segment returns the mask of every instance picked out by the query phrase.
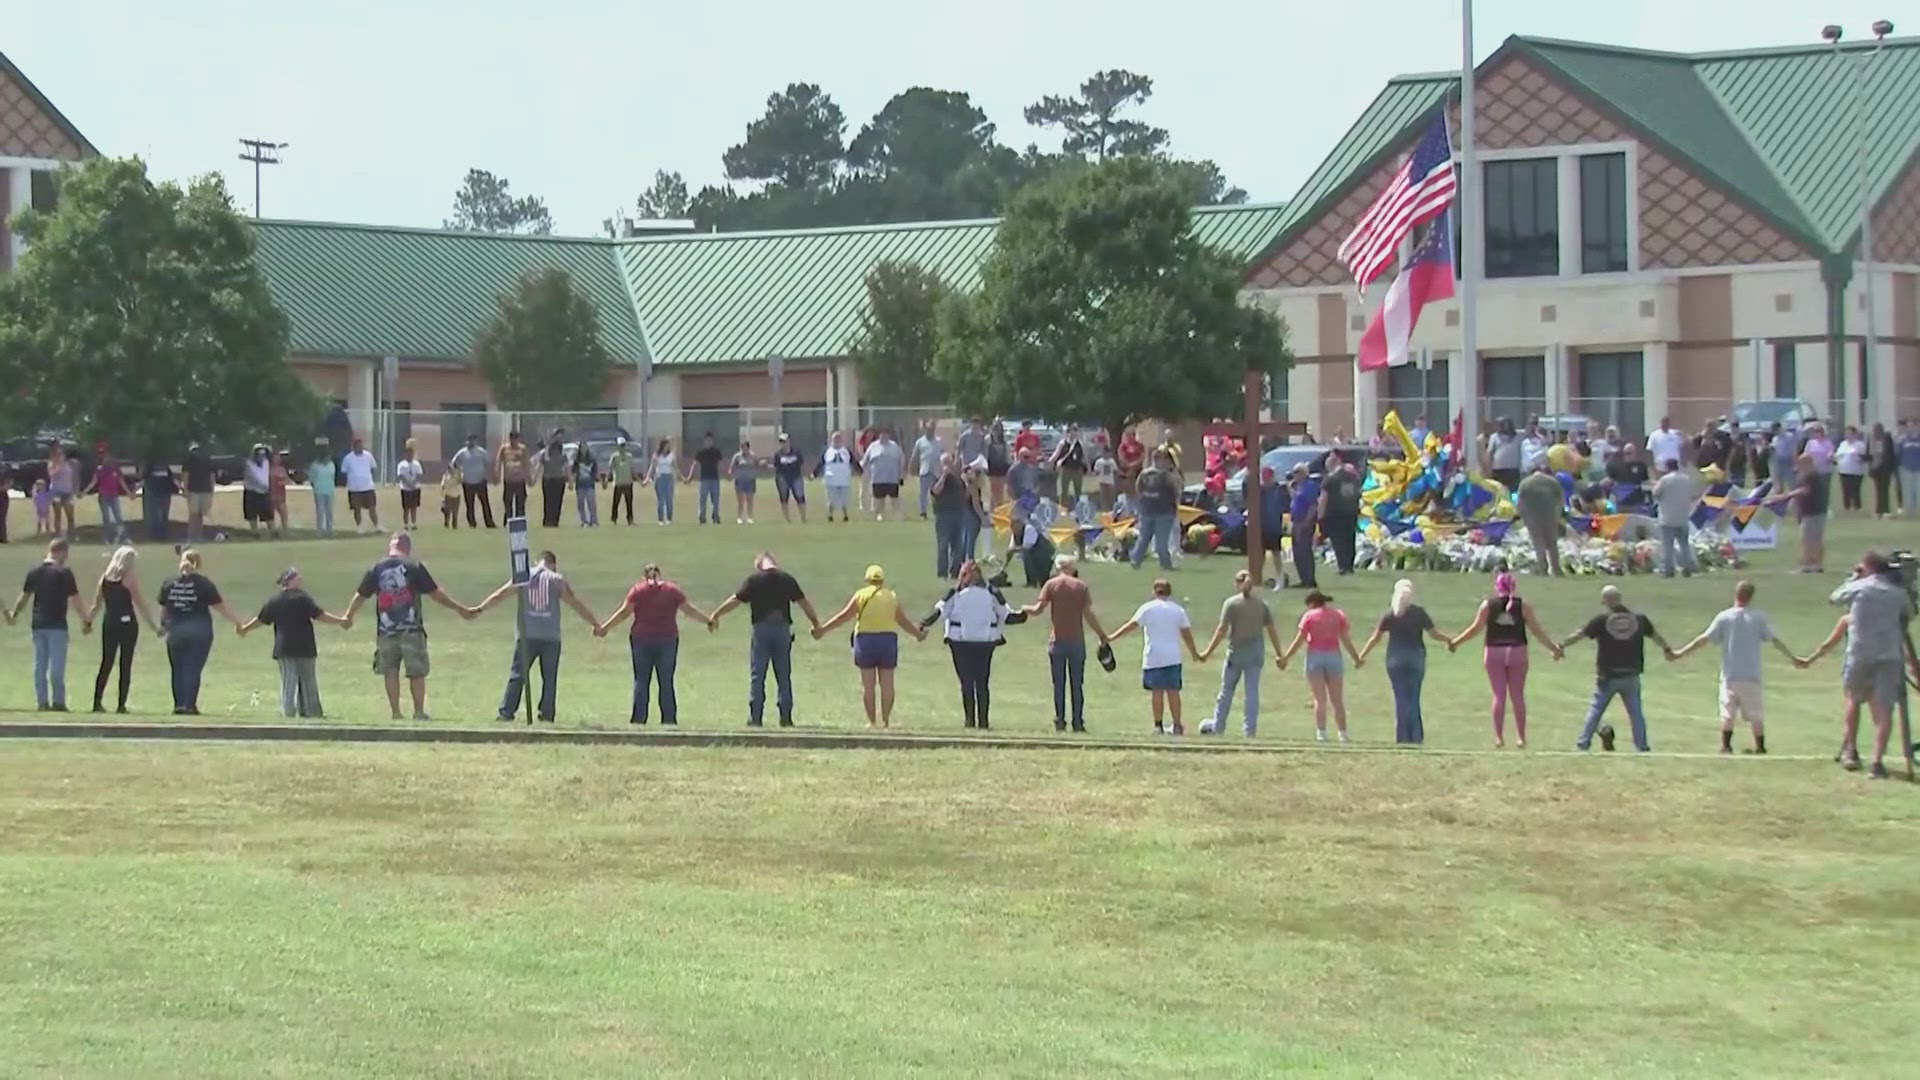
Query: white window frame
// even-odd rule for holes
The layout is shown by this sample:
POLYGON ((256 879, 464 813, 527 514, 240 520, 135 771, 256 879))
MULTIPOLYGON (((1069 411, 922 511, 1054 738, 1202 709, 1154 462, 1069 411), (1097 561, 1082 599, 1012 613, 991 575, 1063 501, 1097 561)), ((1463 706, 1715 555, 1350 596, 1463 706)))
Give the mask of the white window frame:
MULTIPOLYGON (((1638 185, 1639 143, 1629 140, 1478 151, 1476 162, 1552 159, 1556 161, 1559 246, 1559 274, 1548 276, 1490 279, 1485 277, 1485 214, 1479 215, 1483 231, 1482 244, 1473 246, 1479 264, 1471 268, 1477 279, 1484 282, 1614 282, 1634 280, 1642 275, 1641 266, 1638 185), (1581 222, 1579 193, 1579 161, 1581 157, 1623 153, 1626 185, 1627 270, 1616 272, 1581 273, 1581 222)), ((1484 182, 1476 182, 1473 189, 1484 199, 1484 182)))

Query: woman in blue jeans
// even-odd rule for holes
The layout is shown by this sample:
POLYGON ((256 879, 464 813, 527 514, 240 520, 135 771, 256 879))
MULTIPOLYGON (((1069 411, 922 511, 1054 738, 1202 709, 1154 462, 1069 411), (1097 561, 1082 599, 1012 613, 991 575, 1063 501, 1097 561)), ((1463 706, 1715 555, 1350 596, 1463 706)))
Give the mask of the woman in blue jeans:
POLYGON ((1394 586, 1389 610, 1382 616, 1373 632, 1359 651, 1359 658, 1363 661, 1383 636, 1388 640, 1385 666, 1395 699, 1396 743, 1418 745, 1424 742, 1424 733, 1421 694, 1426 667, 1425 635, 1445 643, 1451 639, 1438 631, 1426 610, 1414 602, 1414 586, 1410 580, 1400 579, 1394 586))
POLYGON ((656 499, 656 516, 658 524, 665 525, 672 521, 674 505, 674 492, 677 470, 676 460, 670 439, 661 438, 652 459, 647 479, 654 487, 656 499))
POLYGON ((226 603, 214 583, 201 574, 201 558, 196 550, 188 549, 181 552, 177 576, 162 583, 158 599, 170 668, 175 715, 199 715, 198 700, 202 674, 212 648, 214 632, 211 613, 217 611, 238 629, 244 622, 226 603))
POLYGON ((718 625, 714 617, 693 607, 678 584, 665 579, 659 566, 650 563, 643 569, 643 578, 631 588, 620 608, 595 628, 595 636, 603 636, 622 621, 631 617, 630 650, 633 675, 633 693, 630 723, 640 725, 647 723, 652 685, 658 679, 661 725, 677 725, 677 700, 674 685, 679 640, 678 617, 682 612, 712 630, 718 625))

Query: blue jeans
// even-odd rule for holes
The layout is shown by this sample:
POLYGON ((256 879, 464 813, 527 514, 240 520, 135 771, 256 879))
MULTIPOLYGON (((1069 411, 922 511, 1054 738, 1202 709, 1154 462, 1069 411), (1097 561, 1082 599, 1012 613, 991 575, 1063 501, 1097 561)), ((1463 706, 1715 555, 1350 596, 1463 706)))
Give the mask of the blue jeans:
POLYGON ((923 473, 918 476, 918 507, 920 515, 925 518, 928 514, 931 494, 931 488, 938 475, 933 473, 923 473))
POLYGON ((934 530, 936 549, 936 575, 943 579, 953 576, 967 557, 963 543, 965 533, 962 515, 970 516, 970 510, 958 510, 936 509, 934 519, 934 530))
POLYGON ((750 638, 750 670, 749 723, 756 726, 761 724, 766 701, 765 684, 768 667, 772 667, 777 689, 777 707, 782 727, 792 724, 793 701, 791 663, 794 628, 788 623, 772 617, 752 626, 750 638))
POLYGON ((1144 563, 1149 543, 1154 546, 1161 568, 1169 570, 1173 568, 1170 546, 1176 520, 1176 514, 1142 513, 1138 519, 1139 534, 1131 559, 1131 564, 1136 570, 1144 563))
POLYGON ((597 505, 597 488, 592 484, 576 487, 576 510, 581 524, 595 526, 599 524, 597 505))
POLYGON ((38 709, 45 710, 51 707, 64 707, 66 702, 65 673, 69 634, 66 629, 35 629, 30 632, 34 651, 33 668, 33 682, 38 709))
POLYGON ((978 539, 982 529, 982 522, 979 515, 970 507, 960 511, 959 557, 962 562, 975 558, 978 545, 978 539))
POLYGON ((1396 743, 1421 744, 1425 740, 1421 704, 1421 693, 1426 667, 1425 649, 1389 647, 1386 654, 1385 668, 1394 696, 1396 743))
POLYGON ((1576 744, 1578 749, 1584 751, 1588 749, 1607 707, 1616 695, 1620 697, 1629 716, 1635 749, 1645 753, 1649 748, 1645 721, 1642 706, 1640 675, 1630 675, 1602 676, 1597 679, 1586 719, 1576 744))
POLYGON ((557 675, 562 643, 558 640, 528 639, 517 643, 511 664, 509 677, 498 715, 502 719, 509 719, 515 716, 519 709, 528 674, 529 654, 539 666, 542 685, 537 710, 540 719, 550 721, 554 719, 556 707, 557 675))
POLYGON ((1224 733, 1238 684, 1244 681, 1245 689, 1244 734, 1250 738, 1256 733, 1258 724, 1260 679, 1264 658, 1264 653, 1257 649, 1237 655, 1230 650, 1222 670, 1221 686, 1216 699, 1212 729, 1213 733, 1224 733))
POLYGON ((675 481, 665 477, 656 477, 653 483, 656 500, 656 514, 658 522, 671 522, 673 518, 675 481))
POLYGON ((630 648, 633 677, 633 695, 630 719, 632 723, 645 724, 648 715, 651 684, 658 676, 661 722, 667 724, 677 724, 677 702, 673 680, 677 663, 678 637, 658 640, 630 638, 630 648))
POLYGON ((164 490, 154 490, 150 488, 143 494, 146 530, 149 540, 155 542, 165 542, 168 538, 169 518, 172 493, 164 490))
POLYGON ((1672 577, 1677 566, 1687 574, 1693 573, 1697 568, 1689 540, 1690 525, 1674 526, 1660 525, 1658 529, 1660 548, 1660 572, 1666 576, 1672 577))
POLYGON ((175 711, 196 710, 203 672, 213 645, 213 633, 211 623, 172 627, 168 630, 166 642, 170 668, 172 693, 175 711))
POLYGON ((1068 700, 1070 695, 1072 710, 1072 727, 1076 730, 1084 730, 1084 681, 1087 652, 1085 642, 1053 642, 1047 647, 1053 692, 1055 727, 1066 723, 1068 700))
POLYGON ((124 539, 126 534, 125 525, 120 496, 99 495, 98 501, 102 524, 103 535, 119 540, 124 539))
POLYGON ((331 490, 324 492, 315 492, 313 497, 315 505, 315 530, 323 536, 332 536, 334 531, 333 494, 331 490))
POLYGON ((701 523, 708 521, 708 507, 711 506, 712 520, 717 523, 720 519, 720 483, 718 479, 701 478, 698 482, 698 510, 701 523))

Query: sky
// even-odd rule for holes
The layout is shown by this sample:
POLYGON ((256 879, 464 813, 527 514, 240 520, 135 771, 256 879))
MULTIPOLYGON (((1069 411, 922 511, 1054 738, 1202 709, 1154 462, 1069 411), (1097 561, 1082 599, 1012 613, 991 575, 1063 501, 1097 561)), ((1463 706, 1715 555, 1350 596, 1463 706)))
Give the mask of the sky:
MULTIPOLYGON (((1021 108, 1048 93, 1070 94, 1089 73, 1117 66, 1153 77, 1156 94, 1136 115, 1171 131, 1174 154, 1213 160, 1256 201, 1285 201, 1392 75, 1459 67, 1461 44, 1459 0, 1275 0, 1188 8, 1162 0, 913 2, 728 0, 671 6, 586 0, 249 2, 91 0, 82 4, 12 5, 0 27, 0 50, 106 155, 140 154, 161 179, 222 171, 243 209, 252 208, 253 168, 237 159, 241 136, 288 142, 283 164, 265 170, 262 214, 272 217, 438 227, 467 169, 487 168, 547 202, 559 233, 589 235, 664 169, 681 171, 692 188, 723 180, 719 156, 763 110, 767 94, 799 80, 820 83, 849 117, 848 138, 896 92, 917 85, 970 92, 1013 147, 1056 140, 1024 125, 1021 108)), ((1873 19, 1900 14, 1894 0, 1619 0, 1598 4, 1480 0, 1475 5, 1475 57, 1483 59, 1511 33, 1689 52, 1812 42, 1827 21, 1861 35, 1873 19)))

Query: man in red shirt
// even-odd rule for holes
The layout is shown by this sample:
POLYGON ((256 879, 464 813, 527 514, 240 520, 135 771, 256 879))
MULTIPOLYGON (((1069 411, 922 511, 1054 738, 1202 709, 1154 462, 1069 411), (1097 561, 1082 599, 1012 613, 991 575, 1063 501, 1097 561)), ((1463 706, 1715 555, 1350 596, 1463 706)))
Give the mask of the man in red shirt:
POLYGON ((1127 428, 1124 432, 1116 453, 1123 489, 1130 490, 1143 467, 1146 454, 1146 449, 1133 428, 1127 428))
POLYGON ((1042 441, 1040 435, 1032 429, 1032 422, 1028 420, 1022 420, 1019 431, 1013 439, 1013 448, 1017 458, 1029 450, 1037 457, 1042 446, 1042 441))

